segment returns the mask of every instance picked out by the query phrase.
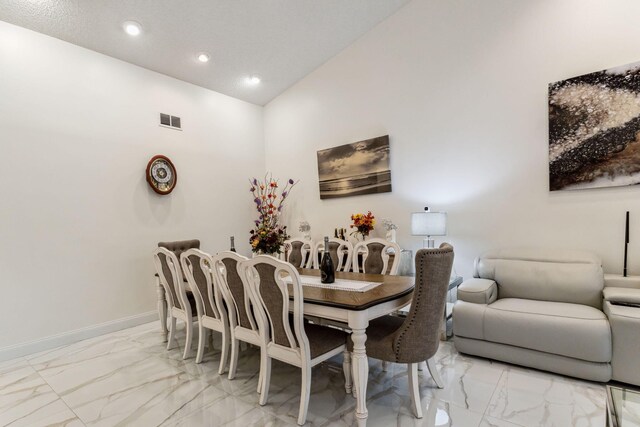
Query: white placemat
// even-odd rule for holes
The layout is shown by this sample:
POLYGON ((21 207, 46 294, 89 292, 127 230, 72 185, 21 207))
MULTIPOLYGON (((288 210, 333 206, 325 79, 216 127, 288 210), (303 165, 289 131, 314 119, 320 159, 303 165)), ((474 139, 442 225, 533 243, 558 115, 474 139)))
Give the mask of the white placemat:
MULTIPOLYGON (((381 282, 356 281, 357 280, 338 279, 336 278, 334 283, 328 284, 322 283, 320 277, 316 276, 311 276, 301 275, 300 278, 302 286, 310 286, 322 288, 333 289, 355 292, 364 292, 372 289, 382 284, 381 282)), ((292 279, 286 278, 290 281, 292 279)))

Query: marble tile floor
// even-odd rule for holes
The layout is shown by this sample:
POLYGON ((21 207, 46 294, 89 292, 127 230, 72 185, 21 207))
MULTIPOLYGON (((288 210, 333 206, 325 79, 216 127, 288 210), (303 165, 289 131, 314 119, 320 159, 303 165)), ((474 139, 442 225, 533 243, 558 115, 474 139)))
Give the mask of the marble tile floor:
MULTIPOLYGON (((249 346, 241 352, 237 377, 231 381, 217 374, 221 336, 214 334, 214 350, 207 350, 203 363, 195 365, 195 343, 192 358, 183 361, 179 346, 167 352, 157 322, 140 326, 10 361, 0 363, 0 426, 295 426, 299 402, 300 370, 274 360, 268 405, 259 406, 256 390, 259 365, 259 350, 249 346)), ((369 426, 457 426, 470 427, 605 426, 605 386, 458 354, 450 342, 443 342, 437 355, 437 362, 446 387, 438 390, 425 370, 421 387, 424 418, 419 420, 412 416, 405 366, 392 364, 383 372, 379 361, 371 360, 368 393, 369 426)), ((314 368, 307 426, 355 426, 355 399, 345 394, 341 355, 314 368)), ((178 331, 178 344, 184 343, 184 331, 178 331)))

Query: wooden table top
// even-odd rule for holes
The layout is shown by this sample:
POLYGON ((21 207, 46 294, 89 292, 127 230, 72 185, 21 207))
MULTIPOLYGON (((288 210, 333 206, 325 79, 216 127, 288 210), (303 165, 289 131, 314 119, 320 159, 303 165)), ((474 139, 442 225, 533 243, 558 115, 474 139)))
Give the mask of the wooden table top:
MULTIPOLYGON (((334 289, 330 289, 308 286, 303 286, 303 296, 305 302, 328 306, 350 309, 351 310, 363 310, 375 305, 404 296, 413 292, 415 278, 406 276, 397 276, 374 274, 369 274, 346 272, 336 272, 334 276, 338 279, 343 279, 373 282, 380 282, 383 284, 370 290, 363 292, 358 292, 334 289)), ((320 270, 316 269, 297 268, 299 274, 309 276, 320 276, 320 270)))

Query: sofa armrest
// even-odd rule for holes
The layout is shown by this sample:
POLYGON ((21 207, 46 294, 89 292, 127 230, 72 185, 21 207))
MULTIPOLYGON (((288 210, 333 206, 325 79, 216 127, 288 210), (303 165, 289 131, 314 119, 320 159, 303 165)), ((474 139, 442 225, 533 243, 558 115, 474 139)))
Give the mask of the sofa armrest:
POLYGON ((610 287, 606 287, 603 291, 604 300, 613 303, 618 303, 640 305, 640 289, 626 288, 610 287))
POLYGON ((489 304, 495 301, 497 298, 498 291, 496 282, 492 280, 474 278, 466 280, 458 287, 457 294, 457 298, 460 300, 472 303, 481 304, 489 304))
POLYGON ((604 274, 604 288, 610 287, 617 288, 625 288, 640 289, 640 276, 630 276, 624 277, 618 274, 604 274))

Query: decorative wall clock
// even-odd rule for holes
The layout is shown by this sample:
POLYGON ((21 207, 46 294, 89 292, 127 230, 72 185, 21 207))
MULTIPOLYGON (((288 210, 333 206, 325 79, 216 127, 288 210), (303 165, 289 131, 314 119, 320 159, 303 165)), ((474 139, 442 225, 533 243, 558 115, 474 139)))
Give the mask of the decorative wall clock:
POLYGON ((146 169, 146 180, 155 192, 161 195, 167 195, 174 189, 177 181, 177 174, 174 166, 170 159, 163 155, 155 155, 149 162, 146 169))

